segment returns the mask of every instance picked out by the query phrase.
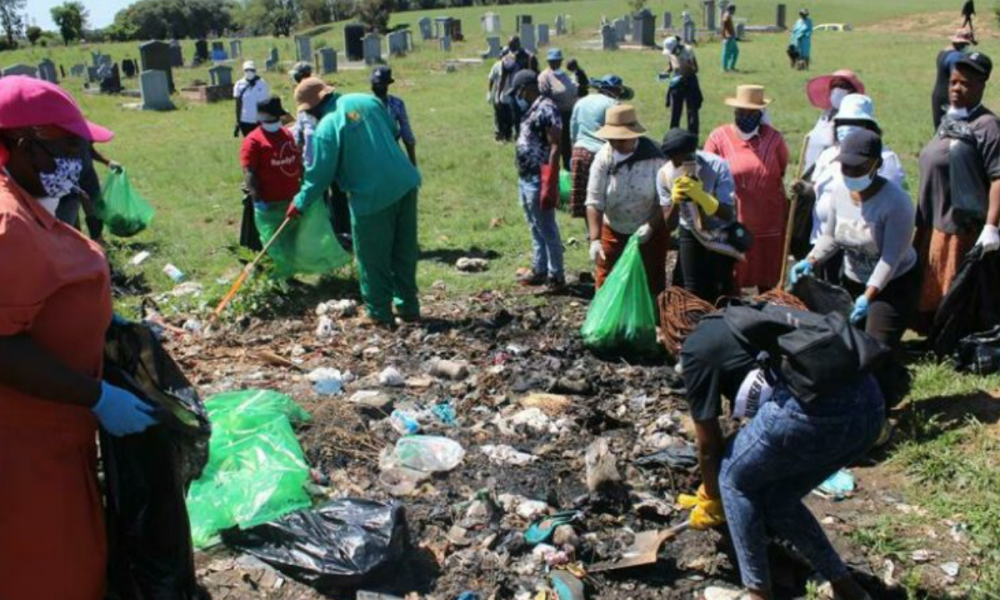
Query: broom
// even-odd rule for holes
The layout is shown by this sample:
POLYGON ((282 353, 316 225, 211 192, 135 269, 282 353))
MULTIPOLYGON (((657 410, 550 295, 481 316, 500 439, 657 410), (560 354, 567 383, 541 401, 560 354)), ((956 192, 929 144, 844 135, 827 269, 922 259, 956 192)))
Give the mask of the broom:
POLYGON ((286 217, 257 256, 243 270, 227 293, 222 299, 215 309, 209 323, 209 328, 214 324, 245 283, 247 279, 258 263, 268 251, 291 220, 289 217, 286 217))

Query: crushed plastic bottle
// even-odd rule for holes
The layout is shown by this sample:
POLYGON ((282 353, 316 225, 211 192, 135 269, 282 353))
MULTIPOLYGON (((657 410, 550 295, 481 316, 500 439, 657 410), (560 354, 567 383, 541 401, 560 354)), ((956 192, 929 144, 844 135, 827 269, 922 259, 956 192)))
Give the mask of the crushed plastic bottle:
POLYGON ((390 423, 397 432, 402 435, 412 435, 418 433, 421 427, 418 416, 414 413, 406 410, 396 409, 390 414, 390 423))

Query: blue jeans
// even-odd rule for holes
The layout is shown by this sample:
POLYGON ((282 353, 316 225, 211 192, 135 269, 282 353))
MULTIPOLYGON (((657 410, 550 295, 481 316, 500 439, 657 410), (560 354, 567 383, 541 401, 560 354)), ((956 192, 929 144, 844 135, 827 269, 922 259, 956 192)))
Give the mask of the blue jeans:
POLYGON ((519 177, 519 187, 520 201, 528 223, 532 238, 532 249, 533 253, 532 266, 534 272, 551 278, 560 280, 564 278, 563 250, 556 218, 556 210, 540 210, 540 190, 541 180, 540 175, 519 177))
POLYGON ((725 512, 739 563, 743 584, 749 589, 771 591, 771 582, 767 552, 769 535, 780 537, 792 543, 830 582, 845 577, 848 571, 813 515, 802 502, 803 497, 838 470, 863 455, 877 439, 885 419, 882 396, 873 377, 865 376, 859 383, 846 386, 840 393, 803 405, 783 387, 777 388, 771 400, 763 405, 756 416, 732 441, 723 457, 719 480, 725 512))

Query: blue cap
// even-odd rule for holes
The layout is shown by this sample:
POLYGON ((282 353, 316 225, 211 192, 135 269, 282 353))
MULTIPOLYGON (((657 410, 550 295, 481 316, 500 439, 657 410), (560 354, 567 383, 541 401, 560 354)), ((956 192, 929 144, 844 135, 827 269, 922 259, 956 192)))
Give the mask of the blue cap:
POLYGON ((600 78, 594 79, 590 79, 590 86, 599 91, 604 90, 610 90, 615 92, 615 96, 622 100, 629 100, 634 97, 634 91, 629 87, 624 85, 622 78, 614 74, 609 74, 600 78))
POLYGON ((563 60, 563 54, 561 50, 557 48, 553 48, 548 50, 547 55, 547 61, 563 60))

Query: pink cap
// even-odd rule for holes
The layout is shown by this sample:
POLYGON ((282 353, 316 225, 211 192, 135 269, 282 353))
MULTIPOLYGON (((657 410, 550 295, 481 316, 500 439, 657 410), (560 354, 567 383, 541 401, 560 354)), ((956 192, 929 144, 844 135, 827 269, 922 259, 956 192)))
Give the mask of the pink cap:
POLYGON ((62 88, 46 81, 25 76, 10 76, 0 78, 0 129, 9 129, 40 126, 56 126, 89 141, 96 142, 108 142, 115 136, 110 130, 87 121, 73 98, 62 88))
POLYGON ((848 81, 854 88, 854 93, 861 94, 865 94, 865 88, 863 84, 856 74, 853 71, 846 69, 835 71, 835 72, 829 75, 819 76, 808 81, 806 88, 807 96, 810 102, 813 106, 822 110, 828 110, 832 108, 830 99, 831 85, 835 79, 842 79, 848 81))

